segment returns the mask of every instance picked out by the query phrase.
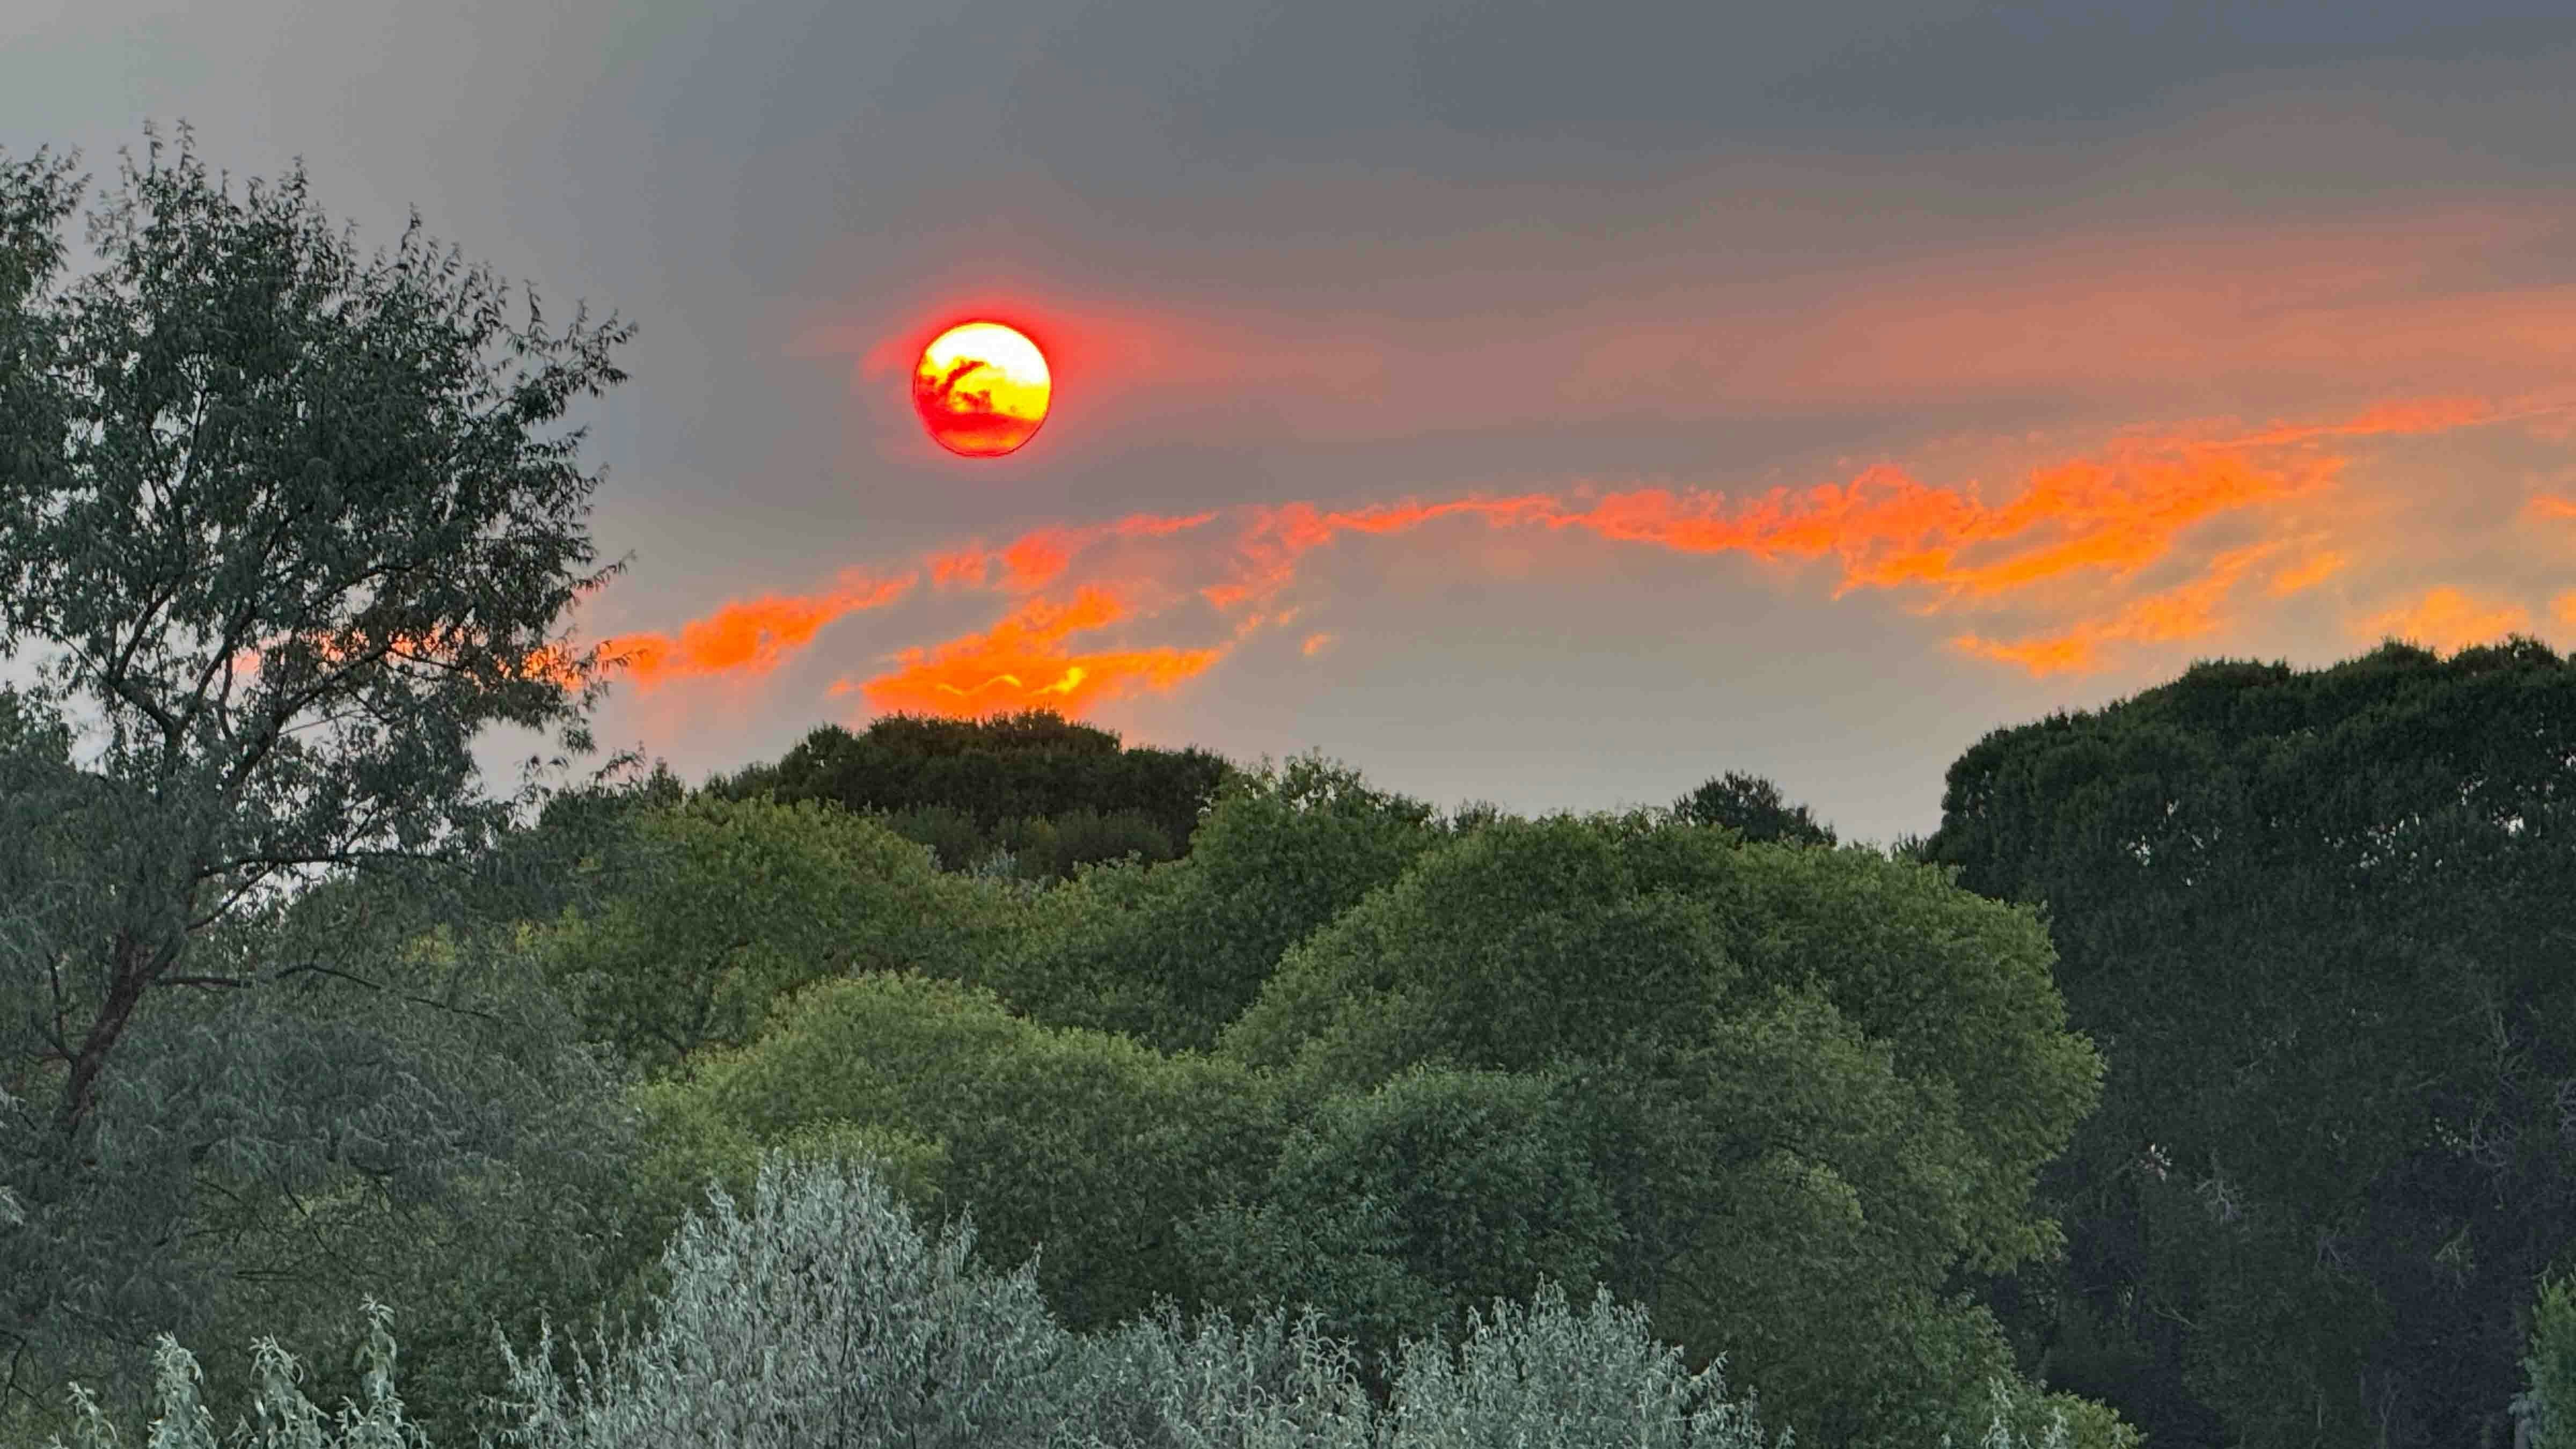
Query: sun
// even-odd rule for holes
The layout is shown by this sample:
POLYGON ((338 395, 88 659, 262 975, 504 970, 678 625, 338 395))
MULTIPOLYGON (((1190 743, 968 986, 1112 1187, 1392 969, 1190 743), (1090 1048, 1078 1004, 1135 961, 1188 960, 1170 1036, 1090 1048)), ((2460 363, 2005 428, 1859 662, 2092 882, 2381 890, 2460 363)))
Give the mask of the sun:
POLYGON ((1022 332, 998 322, 977 320, 951 327, 933 340, 922 353, 912 376, 913 402, 932 438, 949 451, 967 457, 1001 456, 1019 450, 1039 430, 1049 410, 1052 388, 1049 367, 1041 350, 1022 332))

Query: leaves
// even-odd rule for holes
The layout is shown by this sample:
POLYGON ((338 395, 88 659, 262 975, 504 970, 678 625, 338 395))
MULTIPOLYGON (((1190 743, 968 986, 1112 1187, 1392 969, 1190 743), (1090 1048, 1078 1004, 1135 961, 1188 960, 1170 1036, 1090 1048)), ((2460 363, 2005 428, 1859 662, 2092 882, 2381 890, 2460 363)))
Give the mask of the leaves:
POLYGON ((2116 1316, 2155 1353, 2117 1398, 2158 1436, 2207 1436, 2210 1410, 2247 1446, 2365 1438, 2468 1443, 2489 1429, 2511 1391, 2515 1312, 2541 1269, 2569 1245, 2576 1158, 2557 1130, 2556 1081, 2576 1078, 2563 903, 2576 894, 2568 808, 2576 775, 2576 670, 2531 640, 2437 656, 2397 643, 2323 671, 2215 662, 2105 710, 1994 732, 1952 766, 1943 825, 1925 851, 1977 893, 2045 907, 2071 1022, 2102 1041, 2111 1063, 2103 1107, 2042 1179, 2042 1197, 2074 1227, 2063 1287, 2133 1304, 2116 1316), (2174 1182, 2147 1191, 2132 1166, 2151 1147, 2170 1155, 2174 1182))
POLYGON ((207 1210, 226 1230, 311 1187, 331 1152, 382 1171, 392 1199, 410 1203, 483 1169, 508 1133, 479 1097, 441 1099, 434 1082, 470 1049, 346 1031, 303 1037, 266 1011, 264 966, 365 979, 369 961, 274 961, 286 873, 316 865, 427 870, 478 859, 511 814, 475 790, 470 738, 487 721, 564 726, 565 749, 592 748, 580 718, 599 690, 597 651, 577 661, 546 632, 576 594, 603 583, 578 516, 597 479, 577 468, 580 433, 554 431, 572 397, 614 384, 623 323, 510 324, 499 282, 408 230, 393 251, 362 260, 312 203, 300 172, 238 192, 199 161, 184 128, 174 151, 154 135, 90 215, 97 270, 58 287, 65 250, 52 235, 79 197, 65 161, 0 162, 0 655, 39 639, 60 651, 0 736, 0 1081, 47 1098, 6 1125, 10 1187, 30 1222, 0 1241, 0 1348, 119 1344, 131 1388, 145 1331, 216 1295, 221 1251, 173 1248, 216 1189, 243 1192, 242 1206, 207 1210), (96 763, 75 768, 47 712, 76 694, 93 704, 108 738, 96 763))

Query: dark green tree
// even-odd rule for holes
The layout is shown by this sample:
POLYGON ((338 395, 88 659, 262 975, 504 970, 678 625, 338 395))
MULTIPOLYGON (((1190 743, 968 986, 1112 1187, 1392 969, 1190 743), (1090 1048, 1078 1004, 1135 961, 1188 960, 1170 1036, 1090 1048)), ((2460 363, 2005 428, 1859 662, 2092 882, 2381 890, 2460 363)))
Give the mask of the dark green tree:
POLYGON ((1671 806, 1674 818, 1691 823, 1724 826, 1737 830, 1748 843, 1782 843, 1831 847, 1838 843, 1834 830, 1815 821, 1806 805, 1786 806, 1778 788, 1769 780, 1731 771, 1701 785, 1671 806))
POLYGON ((1954 763, 1930 856, 1979 895, 2045 905, 2071 1024, 2100 1041, 2111 1066, 2102 1104, 2040 1181, 2041 1198, 2069 1225, 2068 1261, 1982 1288, 2026 1352, 2053 1351, 2052 1381, 2108 1400, 2164 1443, 2504 1444, 2539 1276, 2576 1246, 2576 1027, 2576 669, 2533 640, 2437 656, 2397 642, 2324 671, 2217 661, 2106 709, 1994 732, 1954 763))
MULTIPOLYGON (((226 1250, 197 1236, 209 1218, 356 1185, 399 1207, 432 1201, 513 1155, 512 1087, 472 1078, 473 1046, 363 1025, 316 1033, 274 993, 288 975, 366 976, 365 963, 325 957, 260 969, 294 872, 324 865, 422 880, 481 857, 514 808, 475 793, 471 737, 487 721, 564 726, 563 748, 584 754, 603 661, 546 638, 556 615, 623 566, 574 574, 593 557, 579 515, 597 479, 576 466, 581 432, 552 430, 571 402, 622 380, 609 355, 630 333, 614 319, 547 330, 533 297, 516 325, 501 284, 408 229, 394 252, 362 261, 310 202, 302 170, 241 195, 206 171, 183 128, 174 154, 156 136, 90 220, 99 269, 65 287, 59 230, 87 189, 71 158, 0 159, 0 657, 33 638, 61 648, 45 686, 17 698, 0 752, 0 1083, 0 1175, 26 1222, 0 1235, 0 1399, 47 1391, 75 1347, 141 1348, 221 1298, 226 1250), (60 703, 94 699, 108 739, 96 767, 73 765, 60 703)), ((521 1039, 531 1077, 516 1104, 576 1124, 588 1095, 542 1077, 571 1067, 564 1042, 521 1039)), ((554 1145, 573 1158, 598 1157, 612 1134, 571 1129, 554 1145)), ((348 988, 390 1013, 400 992, 348 988)), ((319 1271, 312 1248, 277 1272, 319 1271)))
POLYGON ((783 805, 811 799, 856 811, 898 814, 937 807, 961 813, 993 845, 1010 823, 1036 818, 1058 819, 1086 809, 1105 817, 1138 814, 1183 854, 1222 785, 1242 772, 1204 750, 1122 749, 1116 734, 1065 721, 1053 711, 1035 710, 977 721, 884 715, 857 736, 835 724, 816 729, 774 765, 753 765, 727 779, 711 781, 708 789, 739 800, 768 789, 783 805))
POLYGON ((1071 880, 1080 866, 1133 858, 1139 865, 1172 861, 1184 854, 1165 831, 1140 812, 1130 810, 1106 815, 1085 806, 1053 818, 1029 818, 1005 822, 998 833, 998 845, 1015 860, 1014 874, 1023 879, 1059 883, 1071 880))

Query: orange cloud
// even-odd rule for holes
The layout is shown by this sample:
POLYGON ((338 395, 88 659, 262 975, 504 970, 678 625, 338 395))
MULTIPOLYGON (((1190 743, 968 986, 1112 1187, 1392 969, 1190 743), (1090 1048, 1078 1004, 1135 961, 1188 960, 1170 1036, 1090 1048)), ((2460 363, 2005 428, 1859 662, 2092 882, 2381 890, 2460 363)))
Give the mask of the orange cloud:
MULTIPOLYGON (((2227 595, 2260 566, 2263 597, 2285 598, 2354 567, 2352 532, 2380 495, 2344 497, 2351 458, 2320 445, 2329 440, 2432 433, 2511 420, 2517 408, 2466 397, 2397 398, 2321 419, 2277 421, 2253 430, 2213 422, 2125 432, 2084 454, 2039 462, 1992 502, 1977 479, 1937 485, 1891 463, 1861 468, 1846 480, 1739 500, 1701 489, 1568 490, 1331 508, 1304 501, 1243 507, 1229 543, 1176 561, 1217 574, 1206 582, 1174 578, 1171 556, 1121 557, 1107 545, 1175 536, 1206 526, 1219 514, 1135 515, 1099 524, 1039 527, 996 546, 979 539, 927 553, 900 577, 847 577, 836 592, 732 602, 670 634, 623 633, 600 646, 646 689, 682 676, 766 675, 840 617, 901 602, 925 570, 936 586, 1024 594, 1084 573, 1069 603, 1028 598, 989 629, 887 656, 897 668, 832 690, 862 693, 872 708, 967 716, 1046 705, 1074 717, 1093 702, 1200 676, 1257 629, 1283 628, 1309 605, 1280 600, 1313 552, 1350 533, 1390 538, 1454 517, 1479 519, 1490 529, 1586 530, 1602 542, 1642 544, 1672 554, 1746 553, 1765 561, 1836 559, 1835 600, 1858 588, 1910 591, 1916 616, 1979 611, 2015 602, 2059 615, 2048 627, 2014 637, 1967 629, 1948 636, 1950 649, 2040 674, 2103 668, 2108 645, 2195 639, 2222 626, 2227 595), (1196 647, 1083 650, 1073 637, 1154 613, 1190 592, 1234 617, 1231 635, 1196 647), (2195 531, 2252 525, 2273 535, 2209 555, 2186 581, 2122 600, 2107 594, 2146 570, 2191 557, 2195 531), (2297 506, 2314 500, 2327 508, 2304 520, 2297 506)), ((2391 631, 2452 647, 2522 626, 2524 611, 2436 589, 2407 607, 2351 626, 2367 636, 2391 631)), ((2576 518, 2576 500, 2541 493, 2524 505, 2541 518, 2576 518)), ((1334 641, 1330 629, 1305 633, 1300 651, 1312 658, 1334 641)), ((562 668, 543 650, 530 668, 562 668)))
POLYGON ((725 604, 710 617, 685 624, 676 640, 661 634, 633 634, 610 637, 603 646, 610 654, 628 656, 623 670, 647 691, 673 678, 738 673, 763 676, 778 666, 787 654, 806 647, 823 626, 851 612, 887 606, 909 593, 918 576, 909 574, 900 578, 877 581, 819 597, 766 596, 753 601, 725 604))
POLYGON ((2273 597, 2285 597, 2305 589, 2342 570, 2348 561, 2343 554, 2330 551, 2315 555, 2299 564, 2283 569, 2274 575, 2266 589, 2267 594, 2273 597))
POLYGON ((902 668, 853 686, 842 680, 829 691, 837 696, 857 688, 877 712, 915 711, 950 716, 975 716, 1045 706, 1073 718, 1102 697, 1118 697, 1137 685, 1161 690, 1204 671, 1226 652, 1224 648, 1078 652, 1062 647, 1065 636, 1114 623, 1127 615, 1124 606, 1102 589, 1084 587, 1067 606, 1032 599, 990 630, 950 641, 931 650, 912 648, 898 653, 902 668))
POLYGON ((2508 633, 2529 631, 2529 614, 2519 606, 2482 603, 2453 587, 2432 587, 2411 603, 2351 623, 2347 628, 2357 637, 2374 641, 2390 635, 2438 652, 2449 653, 2472 645, 2496 642, 2508 633))
POLYGON ((2232 446, 2268 446, 2326 437, 2389 435, 2412 435, 2443 432, 2496 419, 2495 408, 2485 400, 2469 397, 2402 399, 2373 405, 2346 419, 2322 424, 2297 425, 2276 423, 2262 431, 2229 441, 2232 446))
POLYGON ((998 551, 987 549, 980 538, 961 548, 932 555, 928 561, 936 585, 984 584, 990 566, 999 563, 1003 572, 1003 587, 1023 592, 1044 586, 1065 570, 1075 553, 1104 538, 1165 536, 1200 526, 1216 517, 1215 511, 1185 516, 1136 515, 1109 523, 1085 527, 1054 526, 1031 531, 998 551))
POLYGON ((1241 577, 1200 591, 1219 608, 1273 593, 1293 578, 1298 558, 1343 532, 1390 533, 1460 513, 1478 514, 1491 526, 1539 522, 1553 529, 1585 528, 1605 540, 1646 543, 1681 553, 1747 552, 1762 557, 1839 555, 1844 568, 1835 599, 1859 587, 1940 586, 1948 596, 1991 597, 2088 568, 2128 575, 2165 555, 2181 531, 2224 512, 2310 494, 2330 486, 2341 460, 2309 456, 2265 464, 2241 449, 2186 438, 2124 438, 2096 457, 2034 470, 2012 502, 1988 507, 1974 489, 1928 486, 1891 465, 1868 468, 1844 485, 1824 484, 1797 495, 1781 488, 1726 517, 1721 494, 1650 489, 1604 495, 1587 509, 1568 509, 1550 494, 1327 511, 1302 503, 1258 510, 1236 544, 1241 577), (1977 563, 1962 559, 1968 549, 2024 537, 2042 529, 2058 535, 1977 563))
POLYGON ((2218 627, 2215 607, 2244 571, 2277 546, 2259 544, 2220 555, 2201 576, 2190 583, 2131 600, 2106 619, 2082 621, 2067 631, 2005 643, 1966 633, 1948 639, 1950 647, 1971 655, 2019 665, 2034 677, 2089 670, 2099 666, 2098 647, 2111 640, 2159 642, 2200 637, 2218 627))
POLYGON ((1406 531, 1446 516, 1475 514, 1496 525, 1546 519, 1556 500, 1546 494, 1495 500, 1471 498, 1433 505, 1405 502, 1353 510, 1322 511, 1303 501, 1274 508, 1253 507, 1251 520, 1234 544, 1238 560, 1249 576, 1231 584, 1205 587, 1199 593, 1218 608, 1227 608, 1253 597, 1272 594, 1293 578, 1298 558, 1346 531, 1382 535, 1406 531))

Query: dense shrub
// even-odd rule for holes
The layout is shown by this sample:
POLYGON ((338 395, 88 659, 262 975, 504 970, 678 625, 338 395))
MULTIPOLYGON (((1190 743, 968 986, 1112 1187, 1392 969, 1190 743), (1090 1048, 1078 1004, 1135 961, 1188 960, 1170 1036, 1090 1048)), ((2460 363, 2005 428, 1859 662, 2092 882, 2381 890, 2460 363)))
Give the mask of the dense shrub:
MULTIPOLYGON (((638 1336, 622 1330, 615 1354, 598 1332, 599 1369, 576 1352, 574 1395, 552 1368, 550 1324, 526 1364, 496 1332, 516 1389, 501 1442, 530 1449, 801 1449, 814 1444, 954 1449, 1111 1449, 1170 1444, 1251 1449, 1496 1449, 1535 1442, 1575 1449, 1763 1449, 1755 1405, 1726 1403, 1719 1366, 1684 1376, 1676 1350, 1649 1341, 1641 1313, 1617 1308, 1605 1291, 1576 1319, 1552 1283, 1522 1312, 1498 1298, 1490 1321, 1476 1313, 1455 1358, 1438 1340, 1405 1344, 1402 1380, 1383 1414, 1347 1375, 1339 1346, 1315 1341, 1311 1311, 1287 1333, 1285 1313, 1266 1314, 1239 1334, 1221 1311, 1187 1334, 1171 1307, 1095 1340, 1065 1334, 1038 1299, 1031 1261, 1002 1279, 969 1269, 971 1218, 928 1247, 864 1162, 798 1163, 780 1152, 764 1154, 748 1221, 722 1187, 709 1188, 710 1213, 690 1217, 664 1256, 672 1284, 664 1323, 638 1336)), ((394 1393, 390 1309, 367 1299, 366 1410, 346 1404, 326 1445, 319 1411, 295 1388, 298 1366, 271 1338, 257 1343, 259 1432, 237 1419, 232 1441, 272 1449, 430 1448, 394 1393)), ((214 1449, 214 1416, 197 1400, 195 1359, 164 1334, 157 1358, 165 1412, 151 1438, 155 1449, 214 1449)), ((77 1385, 75 1449, 104 1449, 118 1438, 77 1385)), ((2011 1400, 1997 1381, 1991 1449, 2014 1449, 2003 1425, 2011 1400)), ((2062 1421, 2044 1445, 2064 1445, 2062 1421)))

